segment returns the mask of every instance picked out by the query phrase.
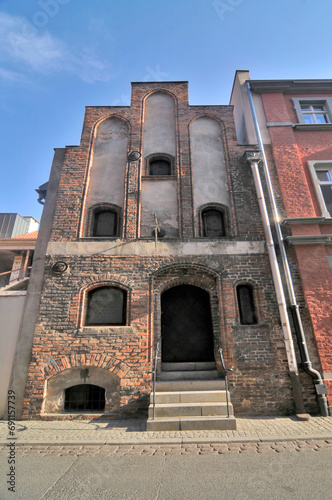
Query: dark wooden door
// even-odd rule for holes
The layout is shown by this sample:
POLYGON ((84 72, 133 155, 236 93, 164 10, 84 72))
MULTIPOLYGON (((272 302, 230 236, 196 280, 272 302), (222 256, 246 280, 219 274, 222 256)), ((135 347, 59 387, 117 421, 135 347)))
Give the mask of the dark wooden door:
POLYGON ((163 293, 161 299, 161 307, 162 315, 161 319, 162 327, 162 362, 189 362, 214 361, 213 338, 213 334, 209 294, 200 288, 190 285, 181 285, 172 288, 163 293))

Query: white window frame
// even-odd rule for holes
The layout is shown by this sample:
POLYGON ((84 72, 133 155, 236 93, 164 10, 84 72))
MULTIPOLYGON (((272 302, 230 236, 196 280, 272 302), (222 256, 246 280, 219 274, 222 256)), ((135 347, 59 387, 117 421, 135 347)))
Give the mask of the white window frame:
POLYGON ((293 98, 294 107, 297 114, 299 124, 304 124, 304 125, 316 127, 320 126, 320 127, 332 124, 332 98, 328 97, 302 97, 300 98, 293 98), (328 119, 328 123, 313 123, 309 124, 305 122, 304 118, 304 114, 300 104, 313 105, 322 105, 325 107, 327 119, 328 119))
POLYGON ((308 161, 309 168, 316 194, 321 210, 321 215, 324 217, 331 218, 332 215, 327 209, 323 195, 321 189, 321 185, 332 185, 332 182, 323 182, 319 180, 316 174, 317 170, 330 170, 332 174, 332 160, 330 161, 308 161))

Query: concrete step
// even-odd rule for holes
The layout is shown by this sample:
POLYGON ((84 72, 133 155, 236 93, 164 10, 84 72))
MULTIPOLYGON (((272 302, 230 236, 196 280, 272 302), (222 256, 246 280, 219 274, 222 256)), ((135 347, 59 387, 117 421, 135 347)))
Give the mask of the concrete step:
POLYGON ((194 362, 172 363, 162 363, 161 366, 162 371, 197 371, 214 370, 216 366, 214 361, 210 361, 212 362, 194 362))
MULTIPOLYGON (((195 416, 199 417, 214 416, 227 416, 227 406, 225 402, 212 403, 210 402, 207 403, 201 402, 197 403, 184 403, 162 404, 155 404, 155 417, 176 417, 195 416)), ((153 405, 150 405, 148 414, 149 418, 153 418, 153 405)), ((229 406, 229 412, 232 416, 233 412, 233 408, 231 404, 229 406)))
POLYGON ((208 380, 158 380, 156 383, 156 392, 174 392, 182 391, 180 392, 193 391, 204 391, 225 390, 225 381, 221 377, 216 379, 208 380))
POLYGON ((158 380, 204 380, 219 379, 219 372, 215 369, 213 370, 204 370, 200 371, 196 370, 190 371, 185 370, 183 371, 161 371, 159 375, 158 380))
POLYGON ((236 420, 233 415, 229 417, 213 416, 197 417, 193 416, 181 417, 156 417, 155 419, 149 418, 147 422, 147 431, 170 431, 193 430, 236 430, 236 420))
MULTIPOLYGON (((226 401, 226 390, 207 390, 205 391, 185 391, 155 392, 155 403, 158 404, 191 403, 217 403, 226 401)), ((150 403, 153 403, 153 395, 151 392, 150 397, 150 403)))

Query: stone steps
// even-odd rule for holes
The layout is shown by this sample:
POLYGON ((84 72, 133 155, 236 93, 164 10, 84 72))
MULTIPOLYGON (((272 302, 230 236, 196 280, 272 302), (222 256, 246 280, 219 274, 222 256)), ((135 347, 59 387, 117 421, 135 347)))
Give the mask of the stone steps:
POLYGON ((149 419, 147 423, 147 431, 162 431, 205 430, 236 430, 236 420, 234 416, 226 417, 215 416, 195 417, 196 416, 184 417, 174 417, 149 419))
MULTIPOLYGON (((227 407, 226 402, 213 402, 197 402, 193 403, 167 403, 155 404, 155 417, 170 417, 193 416, 215 416, 220 415, 227 416, 227 407)), ((149 418, 153 418, 153 405, 150 405, 149 410, 149 418)), ((230 404, 229 408, 230 414, 234 413, 231 405, 230 404)))
MULTIPOLYGON (((226 390, 190 390, 188 391, 170 391, 156 392, 155 397, 155 404, 198 403, 215 403, 226 402, 226 390)), ((150 403, 154 402, 153 401, 153 396, 154 395, 150 394, 150 403)))
POLYGON ((150 395, 149 417, 147 423, 147 431, 200 430, 236 430, 236 420, 233 415, 233 407, 229 401, 229 418, 227 412, 225 382, 216 369, 214 362, 199 363, 162 363, 162 370, 156 383, 155 404, 153 409, 153 394, 150 395))
POLYGON ((219 375, 218 371, 216 370, 202 370, 198 371, 198 370, 191 371, 187 370, 183 371, 163 371, 160 373, 159 380, 161 381, 166 380, 170 381, 175 380, 206 380, 217 379, 219 375))
POLYGON ((216 379, 200 380, 190 379, 192 380, 158 380, 156 386, 156 391, 161 392, 167 392, 180 391, 184 392, 187 391, 202 391, 225 390, 225 381, 221 378, 216 379))

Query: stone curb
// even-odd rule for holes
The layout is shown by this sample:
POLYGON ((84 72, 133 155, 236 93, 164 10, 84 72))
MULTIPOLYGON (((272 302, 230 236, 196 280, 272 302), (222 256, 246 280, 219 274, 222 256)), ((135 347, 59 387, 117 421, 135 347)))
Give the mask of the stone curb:
MULTIPOLYGON (((139 438, 134 440, 126 439, 86 440, 52 440, 42 439, 38 440, 16 441, 15 446, 22 446, 95 446, 114 445, 118 446, 125 445, 148 445, 187 444, 201 444, 224 443, 257 443, 272 442, 320 440, 325 440, 332 439, 332 434, 306 434, 308 435, 269 436, 253 437, 255 436, 224 437, 198 438, 188 438, 184 437, 178 438, 157 438, 145 439, 139 438)), ((10 440, 0 440, 0 446, 6 446, 10 440)))

